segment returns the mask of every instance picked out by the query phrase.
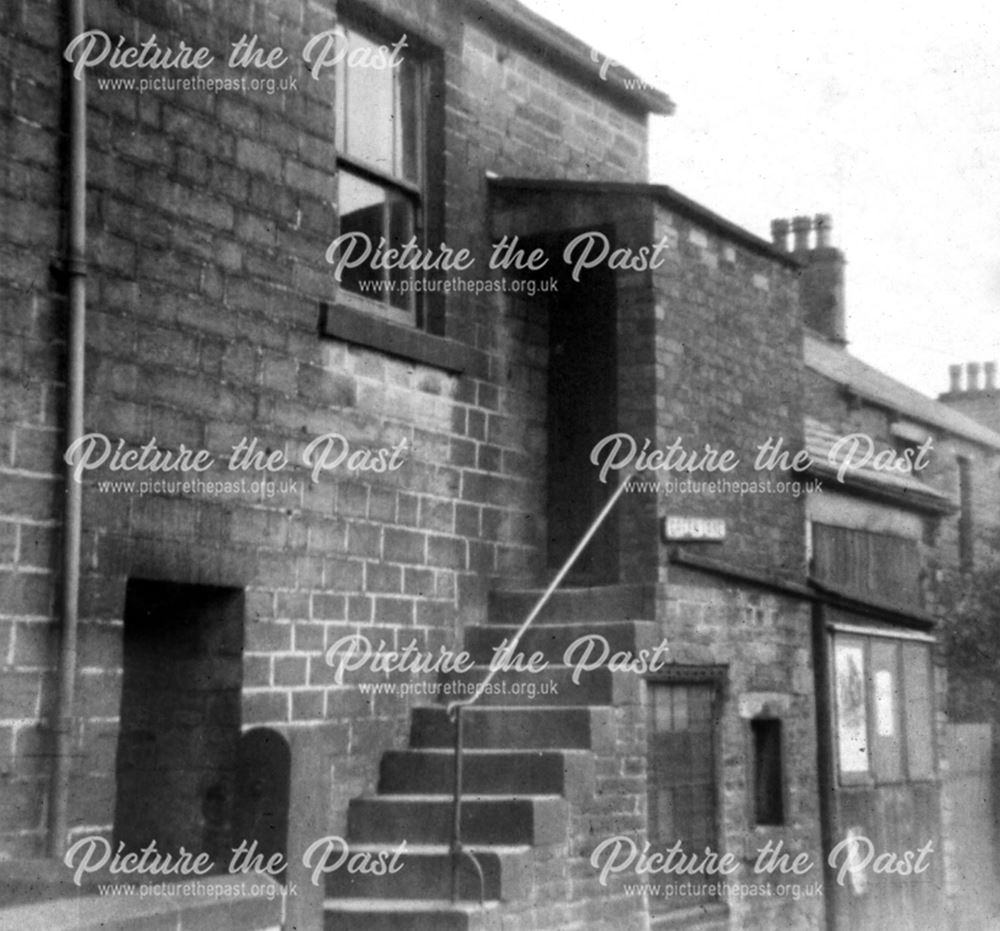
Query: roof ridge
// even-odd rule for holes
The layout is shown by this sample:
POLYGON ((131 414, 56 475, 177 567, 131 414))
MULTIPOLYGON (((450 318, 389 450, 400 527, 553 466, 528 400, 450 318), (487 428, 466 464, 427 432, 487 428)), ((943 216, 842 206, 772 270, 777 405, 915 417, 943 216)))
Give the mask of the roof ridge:
POLYGON ((833 346, 811 333, 804 335, 804 362, 807 367, 820 374, 850 388, 866 398, 899 413, 1000 451, 1000 434, 948 405, 929 396, 857 357, 841 346, 833 346))

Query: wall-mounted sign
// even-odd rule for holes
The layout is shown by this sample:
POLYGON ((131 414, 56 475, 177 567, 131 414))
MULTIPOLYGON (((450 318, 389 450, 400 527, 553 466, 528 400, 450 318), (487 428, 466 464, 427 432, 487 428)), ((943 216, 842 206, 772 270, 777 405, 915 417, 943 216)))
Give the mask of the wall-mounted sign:
POLYGON ((725 520, 721 518, 715 518, 669 515, 663 518, 662 524, 663 538, 665 542, 724 542, 726 534, 726 527, 725 520))

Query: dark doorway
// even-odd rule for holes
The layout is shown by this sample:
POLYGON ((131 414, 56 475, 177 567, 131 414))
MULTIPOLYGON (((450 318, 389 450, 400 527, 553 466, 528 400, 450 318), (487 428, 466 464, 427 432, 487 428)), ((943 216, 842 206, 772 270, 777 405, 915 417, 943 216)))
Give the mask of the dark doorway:
POLYGON ((124 666, 116 773, 115 843, 124 842, 128 850, 138 850, 154 841, 159 852, 177 852, 182 845, 189 852, 208 853, 219 870, 227 868, 231 849, 233 803, 239 754, 243 635, 243 597, 242 590, 131 579, 127 585, 124 624, 124 666))
MULTIPOLYGON (((615 273, 604 265, 583 272, 578 283, 569 275, 569 267, 559 263, 565 270, 558 280, 558 291, 549 297, 548 434, 548 562, 553 569, 563 564, 615 488, 612 479, 601 485, 589 457, 596 442, 617 429, 617 322, 615 273)), ((581 556, 570 579, 579 584, 609 583, 618 580, 616 519, 613 513, 581 556)), ((548 245, 547 255, 560 255, 569 237, 563 237, 556 246, 548 245)))

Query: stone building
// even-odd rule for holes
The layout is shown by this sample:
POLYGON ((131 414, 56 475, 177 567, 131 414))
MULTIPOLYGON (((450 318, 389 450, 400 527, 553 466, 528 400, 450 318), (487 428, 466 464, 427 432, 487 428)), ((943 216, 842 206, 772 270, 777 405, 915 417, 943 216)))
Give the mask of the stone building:
MULTIPOLYGON (((829 475, 790 467, 796 450, 827 456, 826 440, 865 412, 895 409, 848 366, 861 364, 809 332, 843 291, 828 246, 763 241, 665 186, 647 184, 647 118, 672 112, 671 100, 511 0, 282 2, 91 2, 64 81, 58 64, 77 33, 55 3, 15 0, 0 15, 5 67, 2 264, 3 416, 0 426, 0 844, 7 903, 40 898, 48 921, 121 927, 176 911, 193 926, 213 904, 191 896, 57 900, 109 878, 105 867, 72 884, 66 848, 96 837, 128 850, 201 851, 222 870, 245 841, 295 893, 283 901, 285 927, 408 928, 804 928, 883 919, 895 892, 823 899, 825 853, 863 821, 830 809, 837 717, 829 696, 840 630, 911 631, 898 661, 925 723, 912 725, 907 762, 936 841, 935 690, 912 675, 933 625, 904 579, 884 599, 818 556, 830 527, 895 534, 906 559, 926 520, 960 541, 947 487, 860 473, 839 492, 861 526, 829 520, 815 482, 829 475), (632 468, 643 465, 476 705, 463 711, 461 856, 453 856, 454 725, 443 703, 470 694, 632 468), (643 867, 644 844, 675 864, 643 867)), ((262 892, 235 900, 240 926, 276 926, 275 902, 262 892)), ((1000 438, 952 414, 955 448, 1000 449, 1000 438)), ((906 395, 906 442, 942 423, 906 395)), ((937 905, 919 881, 902 898, 909 913, 937 905)))
MULTIPOLYGON (((941 626, 954 623, 942 594, 953 579, 995 556, 1000 510, 1000 434, 952 406, 930 399, 857 359, 845 349, 844 256, 830 241, 830 218, 820 215, 812 242, 808 217, 793 220, 791 250, 803 261, 802 296, 808 327, 804 344, 807 446, 825 482, 821 493, 806 497, 810 581, 827 595, 855 603, 828 613, 830 671, 836 679, 853 662, 864 671, 868 693, 859 704, 857 741, 852 747, 843 691, 834 682, 831 715, 835 759, 829 763, 832 804, 828 822, 839 835, 851 827, 895 849, 916 848, 931 839, 939 855, 925 878, 946 891, 954 927, 989 927, 998 907, 981 890, 992 887, 995 876, 992 796, 995 791, 988 734, 945 722, 971 720, 961 707, 970 670, 950 662, 941 626)), ((921 904, 911 877, 854 896, 831 883, 835 913, 849 925, 872 918, 891 928, 907 912, 916 927, 921 904)), ((785 242, 789 224, 775 221, 775 239, 785 242)), ((971 687, 984 694, 982 680, 971 687)))

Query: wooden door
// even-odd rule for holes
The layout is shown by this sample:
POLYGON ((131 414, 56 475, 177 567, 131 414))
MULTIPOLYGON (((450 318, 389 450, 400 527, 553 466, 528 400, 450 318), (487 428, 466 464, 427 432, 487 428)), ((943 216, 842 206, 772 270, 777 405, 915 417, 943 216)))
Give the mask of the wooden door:
POLYGON ((940 926, 943 903, 943 851, 940 820, 940 791, 934 735, 935 707, 931 658, 932 638, 916 633, 895 633, 866 619, 837 611, 829 642, 834 778, 826 894, 833 899, 828 912, 835 928, 856 931, 915 931, 940 926))

